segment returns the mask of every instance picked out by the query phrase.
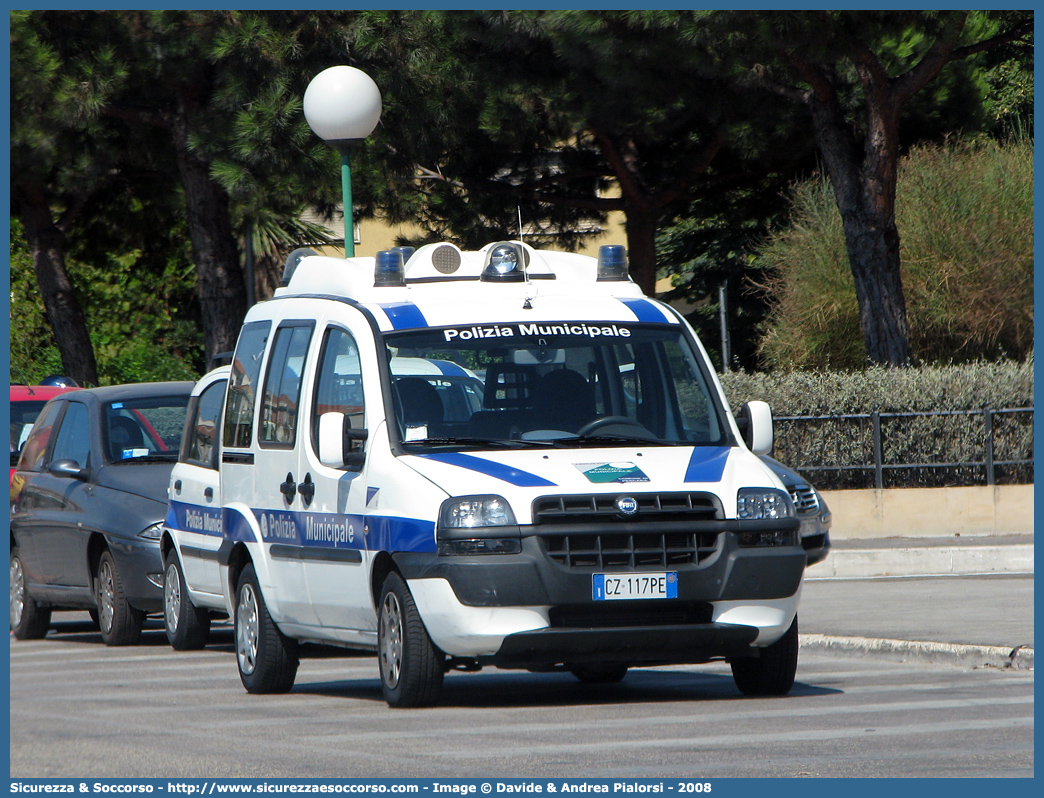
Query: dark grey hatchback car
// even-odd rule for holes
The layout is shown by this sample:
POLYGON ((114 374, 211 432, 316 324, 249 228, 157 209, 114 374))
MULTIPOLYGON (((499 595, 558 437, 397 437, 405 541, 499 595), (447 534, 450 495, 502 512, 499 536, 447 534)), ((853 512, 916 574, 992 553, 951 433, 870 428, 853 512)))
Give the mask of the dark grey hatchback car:
POLYGON ((17 639, 39 638, 47 634, 53 609, 87 609, 95 617, 106 645, 125 645, 138 641, 146 614, 163 611, 163 568, 159 545, 166 508, 169 475, 178 454, 192 381, 124 385, 81 390, 55 397, 43 408, 23 448, 11 486, 10 626, 17 639))

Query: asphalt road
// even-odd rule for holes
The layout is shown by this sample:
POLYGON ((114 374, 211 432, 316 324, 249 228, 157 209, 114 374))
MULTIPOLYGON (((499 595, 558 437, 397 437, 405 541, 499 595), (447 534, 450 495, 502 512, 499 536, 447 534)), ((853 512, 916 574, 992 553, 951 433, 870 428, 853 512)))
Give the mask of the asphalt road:
MULTIPOLYGON (((238 682, 229 628, 220 629, 206 651, 173 653, 158 626, 145 634, 139 647, 107 649, 87 624, 67 621, 86 615, 56 615, 58 629, 41 641, 11 641, 11 777, 299 778, 346 777, 676 777, 688 779, 731 777, 1031 777, 1033 773, 1033 672, 1028 670, 972 669, 802 653, 795 690, 785 699, 741 698, 725 665, 635 670, 618 686, 584 686, 568 675, 496 671, 448 675, 441 705, 429 710, 391 711, 382 700, 374 658, 319 651, 303 661, 293 693, 281 696, 249 696, 238 682)), ((830 604, 842 618, 841 603, 868 600, 859 590, 830 604)))
POLYGON ((845 579, 818 579, 805 577, 799 612, 801 632, 806 633, 928 641, 960 644, 1015 647, 1034 644, 1034 580, 1032 575, 992 575, 956 577, 845 579))

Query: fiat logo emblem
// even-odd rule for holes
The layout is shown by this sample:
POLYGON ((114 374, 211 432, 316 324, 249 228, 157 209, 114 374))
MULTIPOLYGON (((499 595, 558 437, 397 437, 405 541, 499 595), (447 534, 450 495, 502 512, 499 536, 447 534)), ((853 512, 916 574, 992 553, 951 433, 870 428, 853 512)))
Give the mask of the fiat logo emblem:
POLYGON ((615 506, 618 513, 624 516, 632 516, 638 513, 639 507, 638 501, 635 498, 627 496, 623 496, 616 499, 615 506))

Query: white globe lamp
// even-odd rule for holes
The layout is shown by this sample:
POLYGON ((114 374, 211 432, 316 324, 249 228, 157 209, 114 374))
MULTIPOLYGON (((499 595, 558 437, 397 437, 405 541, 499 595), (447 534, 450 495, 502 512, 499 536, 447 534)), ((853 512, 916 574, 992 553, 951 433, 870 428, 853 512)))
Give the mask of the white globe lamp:
POLYGON ((378 87, 368 75, 360 70, 349 66, 335 66, 322 71, 309 83, 303 98, 303 108, 306 119, 313 132, 340 152, 345 231, 345 257, 354 257, 353 223, 349 148, 364 139, 372 133, 380 119, 382 100, 378 87))

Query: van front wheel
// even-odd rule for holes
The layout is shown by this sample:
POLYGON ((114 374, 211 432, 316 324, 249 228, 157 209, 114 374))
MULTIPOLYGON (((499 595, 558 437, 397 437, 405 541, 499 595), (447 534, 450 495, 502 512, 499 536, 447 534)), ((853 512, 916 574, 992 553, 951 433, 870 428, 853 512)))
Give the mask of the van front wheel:
POLYGON ((760 658, 735 659, 730 662, 735 683, 742 693, 751 696, 782 696, 787 694, 792 687, 795 679, 798 656, 798 621, 796 615, 790 627, 778 641, 762 649, 760 658))
POLYGON ((424 626, 409 589, 399 574, 391 572, 382 585, 378 623, 378 654, 383 693, 388 705, 395 708, 428 707, 436 704, 440 696, 444 675, 442 655, 432 642, 424 626))
POLYGON ((234 624, 237 662, 242 683, 249 693, 258 694, 285 693, 292 689, 299 663, 295 642, 286 637, 279 631, 267 610, 253 566, 248 564, 239 578, 236 596, 234 624))

